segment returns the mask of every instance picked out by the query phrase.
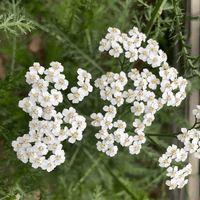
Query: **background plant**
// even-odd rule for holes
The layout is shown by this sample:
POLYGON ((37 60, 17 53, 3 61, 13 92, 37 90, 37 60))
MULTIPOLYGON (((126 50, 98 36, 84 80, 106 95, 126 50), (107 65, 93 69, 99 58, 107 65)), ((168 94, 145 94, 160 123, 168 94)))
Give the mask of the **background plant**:
MULTIPOLYGON (((98 50, 99 42, 105 34, 107 28, 111 26, 116 27, 125 32, 135 26, 142 32, 146 33, 148 37, 156 39, 168 56, 168 60, 173 60, 173 47, 174 41, 181 41, 183 49, 179 55, 181 59, 186 54, 186 59, 182 70, 185 74, 192 72, 191 78, 200 76, 197 67, 199 58, 194 58, 189 56, 184 36, 183 17, 185 10, 179 7, 187 1, 168 1, 164 0, 151 2, 137 1, 82 0, 45 1, 41 0, 25 1, 1 1, 0 6, 0 16, 1 44, 0 51, 6 77, 0 80, 0 137, 3 142, 3 147, 0 169, 0 198, 5 199, 16 199, 16 195, 20 194, 22 199, 30 199, 29 195, 34 195, 40 189, 40 199, 141 199, 165 199, 167 191, 165 184, 166 176, 164 170, 158 167, 158 159, 161 154, 155 144, 159 144, 160 148, 165 149, 171 142, 171 138, 169 137, 153 136, 151 138, 155 143, 150 140, 147 141, 138 157, 128 154, 127 149, 120 149, 117 155, 113 158, 106 157, 95 149, 97 140, 94 136, 96 129, 91 127, 86 129, 83 140, 75 146, 65 142, 66 162, 50 173, 45 172, 40 169, 33 169, 30 164, 25 164, 18 160, 11 145, 12 141, 28 132, 28 122, 31 118, 18 107, 18 101, 26 97, 30 89, 25 80, 25 73, 34 62, 39 62, 48 69, 50 61, 60 61, 65 68, 64 73, 70 84, 70 88, 77 84, 77 76, 76 72, 78 68, 87 69, 93 76, 93 81, 107 71, 112 71, 116 73, 120 72, 120 63, 118 59, 113 59, 106 53, 101 54, 98 50), (177 25, 180 30, 175 37, 174 30, 177 25), (37 51, 32 48, 34 40, 37 51)), ((179 128, 190 124, 181 116, 176 115, 183 107, 183 103, 181 108, 164 108, 156 114, 156 120, 149 129, 149 133, 160 134, 170 134, 172 119, 176 119, 179 128)), ((87 116, 94 112, 99 113, 106 101, 100 101, 99 90, 94 88, 93 95, 89 95, 85 100, 73 106, 79 112, 87 116)), ((137 68, 141 65, 137 62, 130 66, 137 68)), ((71 107, 68 103, 64 102, 62 107, 71 107)), ((123 120, 128 120, 128 116, 124 115, 123 120)), ((86 123, 90 123, 89 118, 86 123)), ((70 92, 69 88, 66 93, 70 92)), ((173 66, 171 61, 170 66, 173 66)))

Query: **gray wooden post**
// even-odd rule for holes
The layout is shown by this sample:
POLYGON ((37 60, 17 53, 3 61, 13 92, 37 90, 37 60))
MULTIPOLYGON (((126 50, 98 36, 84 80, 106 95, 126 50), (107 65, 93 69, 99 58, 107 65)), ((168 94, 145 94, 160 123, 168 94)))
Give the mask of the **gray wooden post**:
MULTIPOLYGON (((189 155, 189 163, 193 164, 192 165, 192 176, 189 177, 188 189, 189 195, 189 199, 192 200, 199 200, 199 185, 198 178, 197 178, 199 175, 199 160, 192 155, 189 155)), ((191 33, 190 42, 192 46, 191 53, 191 55, 198 57, 199 56, 199 52, 200 44, 199 46, 200 40, 199 41, 200 33, 199 35, 200 27, 200 20, 192 20, 191 23, 191 33)), ((197 107, 195 106, 198 105, 199 105, 199 91, 195 91, 190 95, 189 100, 189 119, 192 125, 194 124, 195 118, 192 114, 192 110, 197 107)), ((200 15, 200 0, 191 0, 191 17, 200 15)))

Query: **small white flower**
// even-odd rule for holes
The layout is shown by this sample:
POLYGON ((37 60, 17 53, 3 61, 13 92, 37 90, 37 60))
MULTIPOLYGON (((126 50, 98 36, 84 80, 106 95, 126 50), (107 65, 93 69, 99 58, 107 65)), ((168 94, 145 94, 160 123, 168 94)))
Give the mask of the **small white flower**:
POLYGON ((151 126, 151 125, 155 118, 153 114, 152 113, 148 113, 144 115, 144 119, 143 123, 147 126, 151 126))
POLYGON ((29 121, 29 128, 30 130, 34 130, 38 131, 39 129, 39 120, 37 119, 31 119, 33 120, 29 121))
POLYGON ((44 155, 43 157, 38 156, 36 157, 30 157, 30 162, 32 163, 32 167, 36 169, 41 166, 41 162, 42 164, 45 159, 44 155))
POLYGON ((157 79, 155 75, 152 75, 148 77, 147 80, 149 82, 148 86, 151 90, 152 89, 154 90, 158 87, 156 86, 160 84, 160 80, 158 78, 157 79))
POLYGON ((109 145, 108 146, 108 150, 106 152, 107 155, 111 157, 115 156, 117 154, 118 148, 118 147, 113 145, 113 144, 109 145))
POLYGON ((200 119, 200 105, 197 105, 197 109, 193 109, 192 112, 192 114, 196 116, 197 119, 200 119))
POLYGON ((100 124, 103 130, 104 129, 112 129, 113 125, 112 120, 113 122, 113 118, 110 116, 106 116, 101 120, 100 124))
POLYGON ((126 51, 130 50, 128 49, 132 47, 133 48, 135 48, 135 46, 133 42, 134 41, 134 37, 130 38, 128 37, 127 39, 123 41, 123 47, 126 51))
POLYGON ((196 142, 197 141, 191 141, 193 142, 187 141, 184 142, 185 145, 184 150, 190 153, 194 153, 198 148, 198 146, 196 142))
POLYGON ((114 127, 118 128, 119 130, 123 132, 125 130, 126 126, 126 122, 125 122, 121 120, 117 120, 117 122, 114 122, 114 127))
POLYGON ((79 103, 79 101, 82 101, 84 97, 84 92, 82 88, 72 87, 71 90, 72 93, 70 93, 67 95, 69 100, 73 101, 71 102, 74 103, 79 103))
POLYGON ((15 150, 16 152, 20 150, 24 149, 23 146, 23 137, 18 137, 16 141, 12 141, 12 147, 14 148, 14 152, 15 150))
POLYGON ((188 152, 187 152, 182 148, 179 150, 177 150, 177 156, 175 160, 176 162, 180 162, 180 161, 184 162, 187 158, 188 156, 188 152))
POLYGON ((34 83, 32 87, 36 89, 38 89, 43 92, 43 91, 47 91, 47 88, 49 84, 49 82, 44 80, 45 79, 40 79, 35 83, 34 83))
POLYGON ((51 106, 49 107, 47 107, 43 109, 43 112, 42 117, 47 120, 50 120, 53 116, 54 118, 54 116, 56 113, 55 109, 54 111, 55 107, 51 106))
POLYGON ((58 104, 63 102, 63 96, 61 92, 55 89, 52 89, 51 92, 52 98, 53 96, 52 105, 57 106, 58 104))
POLYGON ((58 140, 57 138, 53 140, 52 143, 51 142, 48 146, 48 149, 52 151, 54 154, 56 150, 61 150, 62 148, 62 143, 61 145, 59 138, 58 140))
POLYGON ((31 72, 28 71, 25 76, 26 77, 26 81, 28 84, 32 84, 37 83, 38 80, 40 79, 36 71, 29 71, 31 72))
POLYGON ((52 103, 54 103, 54 99, 52 95, 47 91, 43 91, 39 97, 38 96, 38 101, 42 107, 48 107, 52 106, 52 103))
POLYGON ((115 58, 120 56, 120 55, 123 51, 123 50, 120 45, 116 42, 113 42, 111 46, 113 47, 111 48, 113 49, 109 50, 109 53, 110 55, 115 57, 115 58))
POLYGON ((173 159, 177 157, 177 152, 178 154, 177 147, 177 146, 173 144, 173 145, 168 147, 167 149, 166 156, 171 157, 171 159, 173 159))
POLYGON ((139 154, 140 152, 140 150, 142 147, 140 143, 136 141, 134 141, 133 145, 130 145, 129 148, 129 153, 132 154, 139 154))
POLYGON ((116 142, 121 143, 122 141, 124 136, 124 132, 120 131, 122 130, 116 129, 118 130, 114 131, 114 137, 116 142))
POLYGON ((111 101, 112 97, 113 99, 112 95, 111 88, 107 86, 107 88, 106 86, 104 90, 103 88, 100 92, 101 97, 104 101, 105 100, 111 101))
POLYGON ((52 171, 55 167, 56 166, 55 163, 55 155, 51 155, 47 161, 46 159, 42 161, 44 162, 41 163, 41 167, 43 170, 47 170, 48 172, 52 171))
POLYGON ((170 160, 172 159, 168 157, 164 154, 163 153, 162 157, 159 158, 159 166, 161 167, 165 167, 165 168, 169 166, 170 165, 172 160, 170 160))
POLYGON ((70 109, 64 109, 62 112, 63 117, 64 115, 64 119, 63 120, 67 123, 72 123, 73 120, 74 122, 75 117, 78 115, 76 111, 73 107, 68 108, 70 109))
POLYGON ((165 175, 170 177, 173 178, 177 178, 178 176, 178 166, 176 166, 173 168, 171 167, 167 168, 167 172, 169 172, 165 175))
POLYGON ((40 133, 43 133, 48 134, 50 131, 51 130, 49 124, 48 126, 49 122, 50 121, 43 120, 39 122, 39 128, 38 128, 40 133))
POLYGON ((126 35, 128 34, 122 33, 120 37, 119 38, 119 42, 122 43, 126 41, 127 41, 128 36, 126 35))
POLYGON ((128 32, 130 36, 132 36, 136 35, 136 37, 139 33, 139 32, 137 27, 133 27, 130 31, 129 29, 129 32, 128 32))
POLYGON ((167 92, 172 90, 173 89, 170 81, 165 79, 163 81, 162 79, 161 86, 160 90, 163 92, 167 92))
POLYGON ((112 105, 108 106, 104 106, 103 109, 106 113, 105 116, 111 116, 113 119, 115 117, 117 112, 116 108, 112 105))
POLYGON ((103 119, 103 115, 101 113, 95 114, 97 113, 93 113, 89 116, 93 119, 95 120, 91 122, 91 125, 96 127, 100 126, 100 124, 103 119))
POLYGON ((159 48, 159 46, 157 41, 150 38, 151 39, 147 40, 148 46, 155 48, 157 51, 159 48))
POLYGON ((162 95, 162 101, 160 101, 164 104, 167 103, 167 106, 174 105, 176 101, 175 102, 175 97, 173 93, 170 91, 166 92, 165 91, 162 95))
POLYGON ((108 51, 110 49, 111 45, 110 41, 109 41, 106 39, 102 39, 99 43, 100 45, 98 49, 99 49, 99 51, 103 52, 104 51, 108 51))
POLYGON ((135 142, 136 141, 141 144, 145 143, 146 141, 145 134, 142 132, 138 132, 137 134, 139 135, 135 135, 133 138, 135 142))
POLYGON ((180 134, 176 137, 182 142, 185 143, 185 141, 189 141, 190 137, 190 135, 187 130, 186 128, 181 128, 181 130, 182 134, 180 134))
POLYGON ((167 186, 169 186, 169 190, 175 189, 177 187, 177 183, 176 179, 170 179, 172 180, 167 180, 166 183, 167 186))
POLYGON ((136 128, 135 132, 138 133, 143 132, 143 131, 145 127, 144 123, 139 120, 141 119, 135 119, 135 120, 132 125, 134 125, 132 126, 136 128))
POLYGON ((27 112, 28 113, 32 111, 32 107, 36 105, 35 102, 31 101, 29 97, 25 97, 24 99, 19 101, 18 106, 23 109, 23 111, 27 112))
POLYGON ((55 165, 61 165, 59 164, 64 163, 65 159, 65 154, 64 150, 57 150, 54 152, 55 156, 55 165))
POLYGON ((96 145, 97 145, 97 147, 98 151, 102 151, 103 152, 107 151, 108 147, 108 146, 104 140, 101 142, 102 141, 98 141, 96 145))
POLYGON ((77 79, 81 82, 88 81, 92 78, 90 73, 87 72, 87 71, 80 68, 77 70, 78 75, 77 79))
POLYGON ((64 71, 64 68, 61 63, 60 63, 56 61, 57 62, 52 61, 50 64, 50 65, 55 71, 62 72, 64 71))
POLYGON ((33 106, 32 105, 31 110, 29 113, 30 116, 35 119, 36 118, 38 118, 42 116, 43 112, 42 108, 38 106, 33 106))
POLYGON ((136 101, 133 103, 133 106, 131 106, 131 112, 134 113, 135 116, 140 116, 144 111, 144 107, 145 109, 144 104, 143 102, 139 103, 140 102, 136 101))
POLYGON ((158 51, 158 52, 162 60, 162 62, 166 62, 167 61, 167 57, 166 53, 165 53, 161 50, 158 51))
POLYGON ((133 90, 132 89, 128 89, 128 91, 124 91, 122 96, 124 97, 122 98, 126 98, 126 102, 128 103, 132 103, 135 99, 135 95, 133 90))
POLYGON ((108 84, 106 80, 106 77, 102 76, 101 78, 97 78, 94 83, 95 87, 99 88, 101 90, 105 88, 108 84))
POLYGON ((23 163, 27 163, 28 161, 28 157, 29 159, 27 152, 24 150, 19 150, 17 153, 17 158, 23 162, 23 163))
POLYGON ((126 147, 131 145, 134 139, 133 136, 130 136, 126 133, 124 133, 122 138, 120 142, 121 145, 126 147))
POLYGON ((112 87, 111 91, 113 95, 114 95, 119 92, 124 90, 124 86, 119 82, 112 82, 111 85, 111 89, 112 87))
POLYGON ((188 179, 184 180, 183 180, 179 183, 178 188, 182 188, 188 183, 188 179))
POLYGON ((141 90, 139 89, 144 90, 147 88, 148 81, 147 83, 146 79, 140 78, 139 78, 138 79, 134 81, 134 86, 137 88, 135 89, 141 90))
POLYGON ((31 130, 30 132, 29 130, 30 139, 29 140, 30 142, 34 142, 41 141, 42 138, 44 134, 40 132, 37 132, 33 130, 31 130))
POLYGON ((88 96, 90 91, 91 93, 93 91, 93 87, 90 85, 89 80, 84 81, 86 82, 82 82, 78 81, 77 83, 80 87, 81 86, 82 91, 84 96, 88 96))
POLYGON ((132 47, 131 48, 130 46, 129 51, 126 52, 125 55, 126 58, 130 58, 129 61, 132 62, 136 61, 138 58, 138 53, 137 49, 136 49, 132 47))
POLYGON ((95 134, 95 136, 97 139, 101 139, 104 140, 108 135, 108 133, 106 129, 102 129, 100 130, 99 131, 99 132, 95 134))
POLYGON ((68 138, 68 134, 69 130, 67 126, 65 126, 63 130, 62 128, 57 134, 58 138, 59 141, 63 141, 68 138))
POLYGON ((54 115, 54 117, 55 122, 56 122, 60 124, 64 123, 63 122, 62 117, 63 119, 63 116, 60 112, 54 115))
POLYGON ((71 124, 73 125, 71 126, 77 128, 82 131, 86 128, 87 125, 85 121, 86 119, 82 116, 79 115, 75 117, 74 122, 73 120, 71 124))
POLYGON ((47 145, 46 144, 41 142, 42 141, 38 141, 38 143, 37 141, 33 147, 35 147, 37 149, 37 153, 39 156, 46 155, 48 152, 47 145))
POLYGON ((116 81, 117 84, 118 82, 123 86, 125 86, 126 85, 128 80, 127 79, 126 74, 122 71, 121 70, 120 74, 116 74, 118 73, 114 74, 114 78, 116 81))
POLYGON ((162 60, 160 56, 156 54, 152 53, 150 53, 148 59, 147 58, 147 63, 152 65, 153 68, 158 67, 161 65, 162 60))
POLYGON ((53 79, 54 78, 59 75, 59 71, 55 71, 52 67, 50 68, 45 70, 44 73, 46 74, 45 79, 47 81, 53 83, 54 82, 53 79))
POLYGON ((113 144, 114 142, 114 135, 112 134, 108 134, 106 138, 104 140, 107 145, 113 144))
POLYGON ((30 101, 33 103, 38 101, 38 97, 42 94, 41 93, 40 89, 36 88, 32 88, 28 95, 30 97, 30 101))
POLYGON ((132 80, 134 80, 132 81, 136 80, 141 77, 141 76, 138 70, 136 69, 131 69, 131 72, 128 73, 128 77, 132 80))
POLYGON ((138 50, 138 51, 140 54, 139 55, 139 59, 140 59, 145 62, 146 62, 149 56, 149 54, 150 50, 142 47, 141 46, 138 50))
POLYGON ((40 65, 40 63, 36 62, 35 63, 34 61, 33 66, 29 67, 30 72, 31 71, 35 71, 40 74, 42 75, 44 72, 45 68, 40 65))
POLYGON ((121 92, 116 92, 114 95, 114 97, 111 101, 112 105, 117 105, 119 108, 124 102, 124 100, 121 92))
POLYGON ((65 75, 61 74, 59 74, 53 78, 54 83, 55 82, 54 86, 56 89, 60 90, 63 89, 61 90, 66 90, 69 84, 68 80, 65 79, 65 75))

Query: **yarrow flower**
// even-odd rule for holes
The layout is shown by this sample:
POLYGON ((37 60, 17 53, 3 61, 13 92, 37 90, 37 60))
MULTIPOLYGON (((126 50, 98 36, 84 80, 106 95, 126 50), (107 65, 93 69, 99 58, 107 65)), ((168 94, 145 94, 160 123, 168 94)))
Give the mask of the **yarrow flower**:
MULTIPOLYGON (((67 139, 69 143, 74 143, 81 140, 83 137, 83 132, 87 125, 85 118, 77 113, 75 109, 71 107, 68 109, 63 109, 62 113, 56 111, 54 107, 63 102, 63 94, 58 90, 66 90, 68 86, 68 82, 65 78, 65 75, 61 74, 64 69, 60 62, 50 62, 50 68, 45 70, 39 63, 35 63, 30 67, 30 71, 26 73, 26 80, 28 84, 32 84, 32 88, 29 93, 29 97, 26 97, 22 100, 20 100, 18 105, 33 118, 29 123, 30 132, 22 137, 18 137, 17 140, 12 142, 12 145, 17 154, 18 159, 25 163, 30 162, 33 168, 41 167, 43 170, 52 171, 57 166, 61 164, 65 161, 65 152, 62 150, 62 146, 61 142, 67 139), (61 127, 63 121, 71 126, 70 130, 66 125, 61 127), (52 152, 52 154, 47 160, 45 156, 46 156, 48 152, 52 152), (54 86, 51 84, 54 84, 55 89, 48 90, 49 85, 54 86), (44 74, 46 75, 44 79, 40 79, 40 75, 44 74)), ((74 102, 72 103, 77 103, 82 100, 93 89, 89 82, 92 76, 86 71, 79 68, 78 71, 78 77, 79 81, 78 84, 81 88, 72 87, 71 90, 74 94, 68 94, 68 98, 74 102)))
MULTIPOLYGON (((120 107, 124 105, 125 102, 132 105, 127 107, 136 116, 132 124, 134 132, 137 134, 133 136, 126 134, 126 128, 120 128, 120 126, 126 127, 126 123, 117 121, 114 120, 117 110, 115 111, 113 115, 108 113, 108 107, 103 111, 106 111, 105 115, 98 113, 92 113, 91 118, 95 120, 91 123, 93 126, 100 127, 99 133, 95 134, 96 138, 103 140, 103 144, 107 144, 105 135, 110 134, 114 135, 114 142, 115 142, 124 146, 129 146, 129 152, 132 154, 138 154, 142 147, 141 145, 146 141, 145 134, 145 126, 151 126, 155 119, 155 115, 165 104, 168 106, 179 106, 185 97, 185 90, 187 83, 186 79, 179 77, 176 69, 168 66, 166 53, 159 49, 159 45, 158 42, 150 38, 145 46, 141 43, 146 41, 146 34, 140 33, 137 27, 133 27, 127 34, 122 32, 118 29, 109 27, 106 36, 100 42, 99 50, 102 52, 107 50, 112 57, 120 57, 121 54, 124 54, 125 64, 127 59, 130 63, 139 59, 155 68, 159 69, 157 71, 160 76, 158 77, 151 72, 146 68, 140 71, 136 69, 132 69, 127 74, 123 71, 118 73, 108 72, 95 80, 95 87, 99 88, 101 98, 110 102, 110 106, 120 107), (132 81, 132 87, 125 91, 127 83, 131 84, 132 81), (155 90, 159 90, 161 95, 158 96, 155 92, 155 90), (112 128, 116 128, 113 133, 109 133, 112 128)), ((183 160, 185 155, 183 151, 181 151, 181 159, 177 150, 175 155, 175 147, 174 147, 168 149, 168 156, 170 155, 174 158, 183 160)), ((168 166, 171 162, 171 158, 164 159, 164 156, 160 161, 162 166, 168 166)), ((99 146, 100 144, 98 141, 97 149, 102 151, 99 146)))

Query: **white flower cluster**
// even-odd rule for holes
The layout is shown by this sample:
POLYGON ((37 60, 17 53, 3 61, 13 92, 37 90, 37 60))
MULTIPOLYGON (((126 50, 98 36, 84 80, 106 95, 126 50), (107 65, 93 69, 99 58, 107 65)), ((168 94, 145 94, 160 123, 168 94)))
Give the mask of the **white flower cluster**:
MULTIPOLYGON (((119 73, 108 72, 95 80, 95 86, 100 89, 101 99, 110 101, 112 105, 122 106, 125 101, 132 104, 131 108, 131 112, 137 117, 132 125, 135 129, 135 131, 142 139, 145 138, 144 132, 145 126, 150 126, 155 119, 154 114, 166 104, 168 106, 179 106, 186 96, 185 89, 187 85, 187 80, 182 77, 178 77, 178 73, 176 69, 168 66, 166 54, 160 49, 158 44, 154 39, 149 39, 145 48, 141 47, 142 41, 144 42, 146 38, 145 34, 139 32, 136 27, 129 31, 130 38, 127 34, 121 32, 118 28, 108 28, 108 33, 105 38, 101 40, 99 49, 100 51, 109 50, 109 54, 115 57, 119 57, 124 48, 126 58, 130 58, 130 63, 139 59, 146 62, 154 68, 159 66, 159 72, 160 78, 158 78, 145 67, 141 72, 136 69, 131 69, 131 72, 128 73, 128 77, 133 81, 133 87, 124 92, 124 88, 128 81, 126 74, 122 71, 119 73), (159 91, 159 95, 155 93, 159 91)), ((136 149, 141 148, 137 146, 136 149)))
POLYGON ((172 144, 174 145, 168 147, 166 153, 162 155, 159 159, 159 166, 162 167, 167 168, 167 172, 169 173, 165 174, 172 179, 171 180, 167 180, 166 183, 166 185, 168 185, 170 190, 173 189, 177 188, 176 187, 180 188, 184 187, 185 183, 186 185, 188 181, 189 180, 184 178, 189 175, 192 171, 191 164, 189 164, 185 167, 182 169, 178 170, 178 166, 174 166, 174 168, 170 167, 169 167, 173 159, 174 160, 177 162, 185 162, 188 156, 188 152, 189 152, 187 148, 184 148, 178 149, 176 145, 172 144))
MULTIPOLYGON (((166 153, 162 155, 163 156, 159 158, 159 166, 162 167, 169 167, 173 159, 177 162, 185 162, 188 157, 188 153, 189 153, 193 154, 196 158, 200 159, 200 131, 194 128, 188 130, 185 128, 181 128, 182 135, 180 133, 177 137, 180 141, 184 143, 184 147, 180 149, 178 149, 176 145, 169 146, 166 153)), ((192 173, 192 167, 190 163, 187 166, 182 169, 178 170, 178 166, 173 167, 175 168, 170 167, 167 169, 168 173, 166 175, 170 177, 172 179, 166 181, 166 185, 168 185, 170 190, 171 189, 175 189, 176 187, 180 188, 184 187, 184 185, 188 183, 188 179, 185 179, 185 177, 192 173)), ((198 119, 200 118, 200 105, 197 105, 197 109, 194 109, 192 112, 194 116, 198 119)))
POLYGON ((84 97, 89 95, 89 92, 92 92, 93 88, 90 84, 90 79, 92 78, 90 73, 87 72, 87 71, 80 68, 77 70, 78 76, 78 80, 77 84, 82 87, 79 88, 75 87, 70 88, 72 93, 70 93, 67 95, 70 101, 71 99, 72 101, 72 103, 78 103, 84 99, 84 97))
POLYGON ((68 86, 68 82, 63 74, 59 73, 64 71, 64 69, 60 62, 50 62, 50 68, 45 70, 39 63, 34 63, 29 69, 31 70, 26 73, 26 79, 27 83, 32 84, 32 88, 27 97, 20 101, 19 102, 19 106, 33 118, 29 123, 29 133, 17 138, 17 140, 12 142, 12 145, 17 154, 18 159, 25 163, 30 162, 33 168, 41 167, 44 170, 51 171, 58 165, 59 165, 65 161, 65 153, 62 149, 62 145, 61 142, 67 139, 71 143, 82 139, 82 133, 86 126, 85 118, 77 114, 75 109, 71 107, 62 111, 62 113, 56 111, 54 107, 63 102, 63 95, 59 90, 65 90, 68 86), (54 84, 55 89, 52 89, 49 93, 48 88, 49 84, 54 84), (44 79, 40 78, 40 75, 45 75, 44 79), (52 152, 50 156, 49 156, 48 152, 52 152), (65 124, 62 125, 64 120, 65 124), (48 156, 47 160, 45 156, 48 156), (67 122, 68 126, 65 125, 67 122))
POLYGON ((114 143, 114 142, 118 143, 123 146, 128 147, 129 147, 129 152, 132 154, 137 154, 139 153, 141 148, 141 144, 145 142, 146 140, 144 136, 144 133, 141 132, 137 135, 133 137, 134 136, 131 136, 127 133, 125 133, 126 124, 127 123, 121 120, 113 121, 117 113, 117 109, 112 105, 108 106, 104 106, 103 109, 106 112, 104 116, 100 113, 95 113, 91 114, 91 118, 94 119, 91 124, 96 127, 101 127, 101 129, 94 136, 98 139, 102 139, 102 141, 98 141, 96 145, 98 150, 104 152, 109 156, 111 157, 115 156, 118 150, 118 148, 114 143), (113 128, 117 129, 110 134, 107 132, 113 128))

